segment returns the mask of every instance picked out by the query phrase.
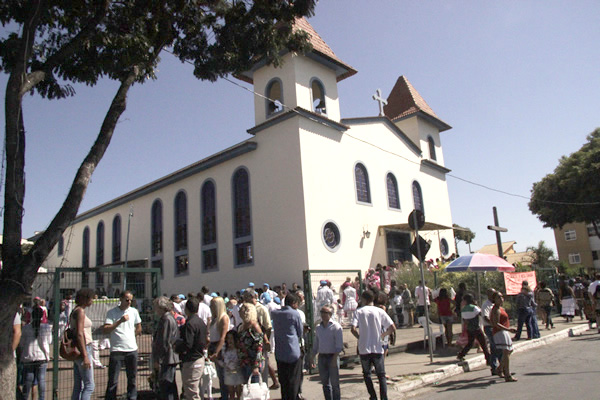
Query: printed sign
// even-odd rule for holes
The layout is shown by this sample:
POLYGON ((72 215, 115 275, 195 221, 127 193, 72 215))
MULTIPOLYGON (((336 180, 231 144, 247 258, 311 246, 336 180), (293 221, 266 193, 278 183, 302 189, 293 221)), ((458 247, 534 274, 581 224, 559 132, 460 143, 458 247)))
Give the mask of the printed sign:
POLYGON ((535 271, 530 271, 528 272, 504 273, 504 278, 506 290, 506 295, 516 295, 520 293, 523 281, 528 281, 530 287, 533 291, 537 286, 536 274, 535 271))

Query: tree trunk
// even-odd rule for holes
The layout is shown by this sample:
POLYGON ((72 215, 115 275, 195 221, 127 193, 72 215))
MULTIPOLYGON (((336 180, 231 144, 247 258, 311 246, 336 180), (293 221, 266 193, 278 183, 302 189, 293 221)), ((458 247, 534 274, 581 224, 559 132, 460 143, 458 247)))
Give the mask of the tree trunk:
MULTIPOLYGON (((12 341, 13 333, 12 328, 15 314, 19 306, 31 291, 39 267, 65 230, 75 217, 94 170, 102 158, 111 140, 116 125, 126 106, 126 99, 128 91, 135 80, 139 71, 134 67, 128 77, 123 80, 113 100, 104 120, 96 141, 78 170, 68 195, 60 209, 45 232, 37 239, 30 251, 26 254, 22 254, 20 248, 12 252, 18 256, 9 258, 3 253, 3 264, 0 281, 0 345, 0 400, 13 399, 15 395, 16 380, 16 374, 10 372, 10 362, 14 364, 12 348, 12 341)), ((18 219, 18 231, 20 236, 20 215, 13 214, 5 214, 5 236, 7 232, 6 225, 13 226, 18 219)), ((21 177, 17 176, 16 180, 25 179, 21 169, 21 177)), ((7 197, 10 201, 15 202, 14 197, 7 197)), ((18 209, 19 205, 12 204, 18 209)))
POLYGON ((16 376, 17 374, 16 363, 11 350, 9 359, 0 361, 0 400, 16 400, 16 376))

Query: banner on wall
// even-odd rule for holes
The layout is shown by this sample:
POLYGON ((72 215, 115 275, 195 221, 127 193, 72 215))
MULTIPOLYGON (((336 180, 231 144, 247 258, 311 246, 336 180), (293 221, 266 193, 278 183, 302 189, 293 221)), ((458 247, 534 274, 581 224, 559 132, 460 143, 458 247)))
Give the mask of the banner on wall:
POLYGON ((526 272, 504 273, 504 278, 506 290, 506 295, 516 295, 520 293, 523 281, 528 281, 530 288, 534 291, 537 286, 536 274, 535 271, 526 272))

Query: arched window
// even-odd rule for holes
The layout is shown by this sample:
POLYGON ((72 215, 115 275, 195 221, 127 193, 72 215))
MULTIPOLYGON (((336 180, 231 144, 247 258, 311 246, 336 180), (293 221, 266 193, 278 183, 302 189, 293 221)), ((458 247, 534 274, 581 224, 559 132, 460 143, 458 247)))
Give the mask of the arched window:
POLYGON ((58 241, 57 250, 57 254, 59 257, 63 255, 64 251, 64 239, 62 235, 61 236, 58 241))
MULTIPOLYGON (((105 241, 104 234, 105 230, 103 221, 100 221, 97 226, 96 239, 96 267, 104 265, 104 247, 105 241)), ((96 272, 96 287, 100 287, 104 286, 104 274, 101 272, 96 272)))
POLYGON ((96 266, 100 266, 104 264, 104 242, 105 244, 104 235, 104 225, 103 221, 100 221, 97 226, 96 249, 96 266))
POLYGON ((326 110, 325 91, 323 84, 317 78, 313 79, 311 84, 312 104, 312 110, 316 113, 323 114, 327 114, 326 110))
POLYGON ((283 92, 281 80, 275 78, 268 83, 266 90, 266 104, 267 116, 271 116, 283 111, 283 92))
POLYGON ((233 174, 232 185, 234 221, 234 235, 235 257, 235 266, 241 266, 253 264, 252 237, 250 207, 250 198, 249 177, 246 169, 240 168, 233 174))
POLYGON ((436 155, 435 144, 434 140, 430 135, 428 138, 428 145, 429 149, 430 159, 436 161, 437 159, 436 155))
POLYGON ((357 201, 365 203, 371 203, 370 190, 369 182, 368 178, 368 174, 363 164, 357 163, 355 167, 355 181, 357 197, 357 201))
POLYGON ((412 185, 413 196, 414 204, 414 209, 420 210, 420 211, 424 213, 424 205, 422 191, 420 186, 418 182, 414 181, 412 185))
POLYGON ((90 246, 90 236, 89 227, 85 226, 83 233, 82 244, 82 268, 89 268, 90 246))
POLYGON ((395 177, 391 172, 387 174, 386 182, 388 198, 388 204, 389 208, 400 209, 400 203, 398 189, 397 181, 395 177))
POLYGON ((121 219, 120 215, 116 215, 113 220, 112 227, 112 262, 115 263, 121 261, 121 219))
POLYGON ((175 274, 178 275, 188 271, 188 257, 187 226, 187 199, 186 195, 182 190, 175 196, 174 208, 175 246, 175 274))
POLYGON ((212 181, 206 181, 202 187, 201 194, 202 242, 202 259, 203 263, 202 267, 203 271, 213 271, 218 268, 217 259, 217 233, 216 210, 216 195, 215 186, 212 181))
POLYGON ((162 208, 162 204, 160 200, 155 200, 151 209, 151 260, 153 268, 159 268, 161 272, 161 278, 163 275, 163 231, 162 208))
POLYGON ((81 287, 85 288, 89 287, 89 275, 87 271, 90 265, 90 232, 89 227, 86 226, 84 229, 82 239, 82 267, 84 270, 82 274, 82 278, 81 287))

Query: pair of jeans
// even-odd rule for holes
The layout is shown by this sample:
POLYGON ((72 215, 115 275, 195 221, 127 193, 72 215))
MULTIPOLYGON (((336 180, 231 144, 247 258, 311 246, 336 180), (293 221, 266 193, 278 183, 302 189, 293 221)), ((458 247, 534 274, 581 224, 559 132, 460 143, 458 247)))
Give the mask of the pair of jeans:
POLYGON ((525 324, 527 331, 527 335, 528 339, 531 339, 533 334, 532 322, 533 310, 530 306, 525 308, 518 308, 518 316, 517 331, 514 338, 515 340, 519 340, 522 332, 523 326, 525 324))
POLYGON ((277 360, 277 364, 280 386, 281 384, 281 390, 282 400, 297 400, 299 396, 301 380, 302 380, 302 368, 303 358, 299 357, 295 362, 290 363, 277 360))
POLYGON ((161 364, 160 366, 158 378, 159 384, 159 399, 164 400, 179 400, 178 391, 176 382, 175 377, 177 364, 161 364))
POLYGON ((538 322, 537 315, 537 311, 534 307, 532 310, 532 317, 531 321, 532 331, 532 338, 536 339, 541 337, 540 336, 538 322))
POLYGON ((483 352, 487 363, 490 364, 491 360, 489 350, 488 350, 485 336, 481 330, 482 329, 478 329, 474 331, 467 330, 468 341, 464 348, 458 353, 457 358, 463 358, 467 354, 472 347, 475 339, 478 341, 481 346, 483 352))
POLYGON ((380 396, 381 400, 387 400, 387 383, 384 362, 384 354, 372 353, 368 354, 361 354, 360 358, 364 380, 371 400, 377 400, 377 397, 371 376, 371 367, 374 367, 379 381, 380 391, 380 396))
MULTIPOLYGON (((228 392, 228 388, 224 381, 225 373, 225 369, 220 362, 215 362, 214 364, 217 374, 219 382, 219 387, 221 396, 221 400, 229 400, 228 392)), ((219 342, 218 341, 214 341, 209 343, 208 349, 209 355, 214 354, 216 349, 219 342)))
POLYGON ((245 366, 241 366, 241 370, 244 382, 245 385, 251 377, 251 383, 258 383, 260 380, 260 375, 261 371, 259 368, 259 374, 257 375, 253 375, 252 372, 254 368, 252 366, 244 365, 245 366))
POLYGON ((127 381, 127 399, 132 400, 137 399, 136 378, 137 371, 138 355, 137 351, 127 352, 114 351, 110 353, 108 373, 108 382, 105 397, 106 400, 112 400, 116 399, 119 376, 122 364, 124 363, 126 369, 127 381))
POLYGON ((340 400, 341 396, 339 377, 339 358, 337 354, 318 354, 318 366, 319 374, 323 388, 323 391, 325 400, 340 400))
POLYGON ((403 326, 404 324, 403 306, 396 306, 395 309, 395 314, 397 325, 397 327, 403 326))
POLYGON ((28 399, 29 393, 31 392, 35 382, 37 381, 38 389, 38 400, 44 400, 45 396, 46 380, 46 372, 48 363, 45 361, 37 361, 39 362, 24 363, 23 368, 23 378, 24 382, 23 387, 23 395, 25 399, 28 399))
POLYGON ((550 326, 554 327, 554 325, 551 316, 552 306, 550 305, 546 306, 541 307, 546 315, 546 328, 548 328, 550 326))
POLYGON ((91 368, 83 368, 83 358, 74 361, 74 380, 71 400, 87 400, 91 399, 95 386, 94 380, 93 361, 91 357, 92 349, 92 345, 90 344, 86 346, 87 353, 91 368))
MULTIPOLYGON (((499 360, 500 358, 493 337, 493 331, 492 326, 484 326, 484 331, 487 338, 489 342, 490 350, 490 366, 494 371, 499 365, 499 360)), ((501 355, 501 350, 500 353, 501 355)))

